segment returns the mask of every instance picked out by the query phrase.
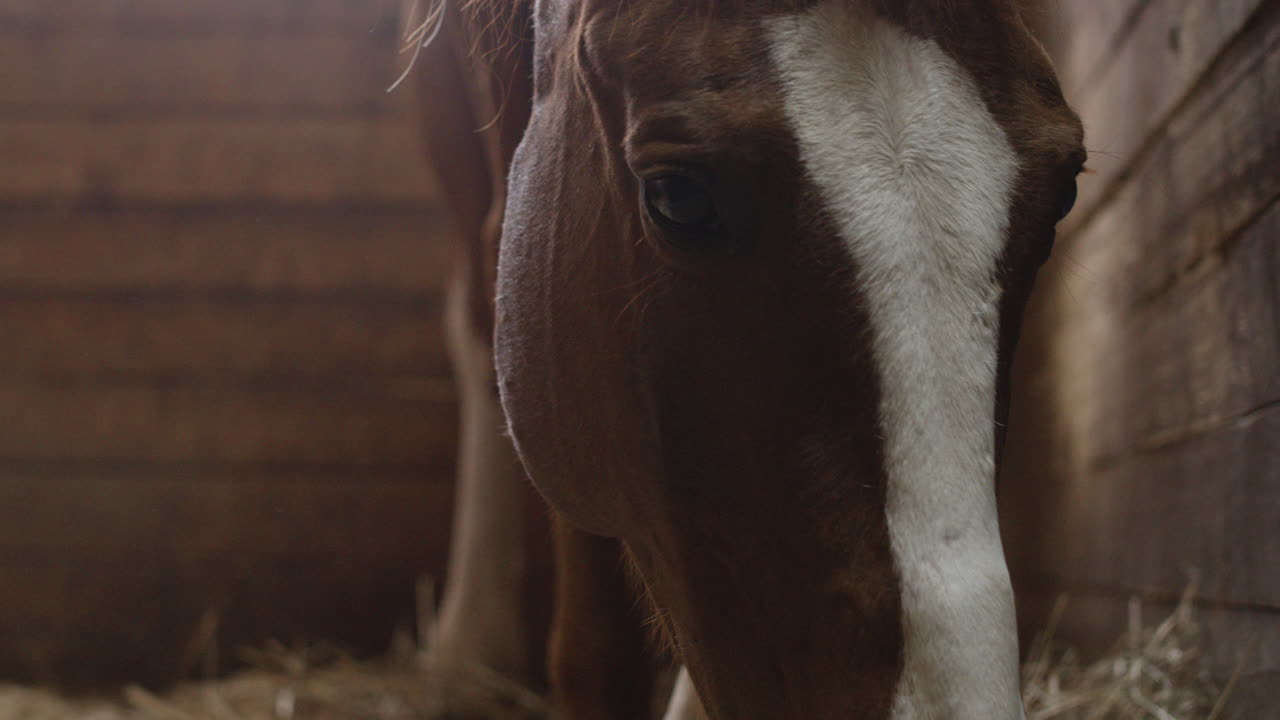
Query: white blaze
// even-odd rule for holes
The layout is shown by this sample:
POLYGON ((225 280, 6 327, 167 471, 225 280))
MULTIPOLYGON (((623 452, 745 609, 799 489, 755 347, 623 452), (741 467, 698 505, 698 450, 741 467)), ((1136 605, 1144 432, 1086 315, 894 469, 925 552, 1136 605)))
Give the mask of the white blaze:
POLYGON ((799 141, 800 155, 857 268, 858 291, 866 302, 872 329, 872 351, 882 390, 881 414, 889 485, 887 515, 892 552, 901 579, 905 667, 894 705, 894 720, 1009 720, 1020 717, 1018 653, 1012 592, 998 532, 994 488, 994 409, 999 291, 995 274, 1004 246, 1012 185, 1018 171, 1017 157, 969 75, 934 42, 916 37, 850 1, 828 1, 805 13, 769 21, 771 52, 782 81, 788 119, 799 141))
POLYGON ((668 706, 663 716, 663 720, 707 720, 707 716, 699 697, 686 668, 681 665, 668 706))

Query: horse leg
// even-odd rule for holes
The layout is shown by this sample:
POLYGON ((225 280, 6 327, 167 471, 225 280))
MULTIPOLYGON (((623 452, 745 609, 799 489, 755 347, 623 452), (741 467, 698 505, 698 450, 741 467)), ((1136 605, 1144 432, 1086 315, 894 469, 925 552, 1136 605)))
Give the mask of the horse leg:
POLYGON ((517 680, 531 681, 529 638, 524 605, 527 569, 525 527, 528 484, 509 438, 502 433, 505 426, 495 389, 491 347, 488 335, 475 326, 469 300, 468 273, 464 263, 463 272, 456 273, 446 303, 446 337, 460 394, 460 436, 454 522, 443 603, 432 637, 431 657, 446 664, 483 666, 517 680))
POLYGON ((557 566, 556 601, 548 661, 555 702, 570 720, 648 720, 652 716, 651 701, 656 674, 639 601, 625 574, 621 545, 617 540, 595 536, 579 531, 557 517, 553 520, 557 566))
POLYGON ((537 572, 537 551, 530 547, 525 534, 539 531, 527 506, 531 492, 508 436, 496 393, 492 352, 492 288, 488 270, 500 225, 502 177, 494 177, 493 138, 476 131, 490 120, 489 104, 477 90, 468 37, 456 12, 449 12, 435 41, 420 49, 415 75, 424 148, 437 178, 440 204, 450 218, 459 256, 451 276, 445 307, 445 339, 454 371, 460 406, 459 445, 453 527, 443 603, 431 632, 429 653, 434 662, 463 668, 481 665, 515 680, 540 684, 542 624, 529 618, 528 572, 537 572))

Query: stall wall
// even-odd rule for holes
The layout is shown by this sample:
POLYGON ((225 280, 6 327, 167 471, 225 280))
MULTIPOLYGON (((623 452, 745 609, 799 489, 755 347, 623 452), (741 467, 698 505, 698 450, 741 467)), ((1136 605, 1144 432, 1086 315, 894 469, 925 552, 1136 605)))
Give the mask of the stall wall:
POLYGON ((1081 197, 1037 290, 1018 363, 1015 407, 1002 496, 1007 545, 1018 581, 1026 628, 1036 627, 1059 592, 1071 595, 1064 638, 1098 647, 1116 638, 1126 621, 1129 597, 1143 599, 1148 621, 1167 611, 1195 575, 1200 579, 1196 599, 1204 621, 1209 661, 1220 683, 1241 669, 1229 717, 1269 718, 1280 705, 1280 288, 1280 4, 1263 0, 1063 0, 1052 3, 1044 27, 1069 99, 1085 120, 1093 173, 1081 179, 1081 197))
POLYGON ((414 578, 441 572, 447 539, 455 410, 439 325, 440 288, 450 252, 418 143, 415 101, 408 91, 386 92, 407 56, 398 54, 397 3, 360 0, 7 0, 0 2, 0 654, 0 677, 83 685, 129 680, 159 683, 230 664, 239 645, 323 638, 368 651, 385 649, 394 627, 412 620, 414 578))

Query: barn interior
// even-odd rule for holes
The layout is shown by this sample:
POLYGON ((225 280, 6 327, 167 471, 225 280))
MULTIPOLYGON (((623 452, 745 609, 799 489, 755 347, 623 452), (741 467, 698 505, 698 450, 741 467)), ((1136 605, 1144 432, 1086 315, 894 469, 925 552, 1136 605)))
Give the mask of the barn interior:
POLYGON ((399 7, 391 3, 335 0, 259 0, 26 2, 0 4, 0 42, 6 58, 0 81, 0 228, 0 389, 0 677, 76 686, 131 681, 170 683, 200 667, 216 639, 219 670, 242 644, 322 638, 364 652, 383 651, 395 627, 413 622, 415 579, 441 572, 448 540, 456 409, 440 327, 440 288, 452 255, 418 139, 412 88, 386 92, 401 70, 399 7))
MULTIPOLYGON (((441 324, 442 294, 455 249, 419 139, 420 102, 411 81, 388 91, 410 62, 403 37, 418 4, 375 0, 0 0, 0 717, 72 717, 66 704, 42 716, 6 708, 6 692, 106 698, 140 717, 259 717, 162 699, 172 687, 255 669, 286 679, 299 663, 403 655, 419 636, 444 576, 451 520, 457 408, 441 324)), ((1258 0, 1064 0, 1046 2, 1038 20, 1068 97, 1087 125, 1090 169, 1033 298, 1018 358, 1000 509, 1030 671, 1047 685, 1053 672, 1031 639, 1048 627, 1080 678, 1093 660, 1143 654, 1166 618, 1182 636, 1163 645, 1200 694, 1189 714, 1143 715, 1113 697, 1111 715, 1088 715, 1091 706, 1028 705, 1034 718, 1269 718, 1280 705, 1280 64, 1280 4, 1258 0)), ((326 680, 337 686, 364 672, 370 685, 415 681, 399 666, 387 676, 363 666, 326 680)), ((508 697, 493 713, 510 718, 533 710, 508 697)), ((262 680, 276 718, 281 684, 262 680)))

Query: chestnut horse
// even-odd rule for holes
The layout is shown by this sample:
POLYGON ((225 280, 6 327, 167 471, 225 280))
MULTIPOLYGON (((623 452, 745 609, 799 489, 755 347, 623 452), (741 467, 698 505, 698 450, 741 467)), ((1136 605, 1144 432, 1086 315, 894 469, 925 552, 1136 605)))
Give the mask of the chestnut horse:
POLYGON ((685 666, 670 716, 723 718, 1015 719, 1021 717, 1013 595, 998 533, 994 485, 1021 313, 1060 220, 1071 207, 1084 158, 1081 128, 1016 0, 548 0, 500 3, 472 0, 473 26, 448 15, 429 60, 428 142, 469 249, 452 294, 451 336, 464 390, 464 450, 457 545, 438 637, 440 652, 524 673, 510 639, 530 636, 519 623, 517 509, 522 466, 557 517, 558 598, 549 667, 558 698, 570 717, 643 717, 648 676, 618 555, 632 568, 660 632, 685 666))

